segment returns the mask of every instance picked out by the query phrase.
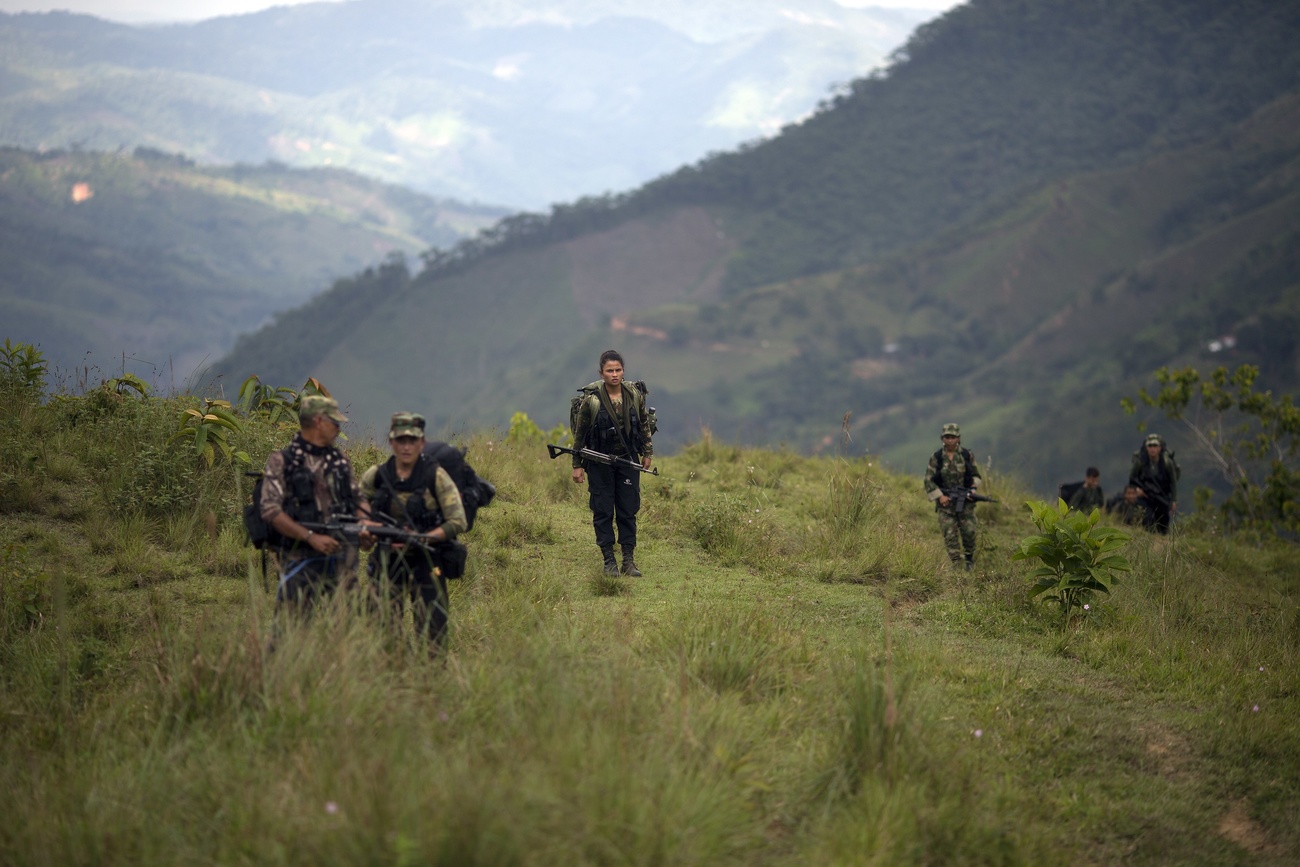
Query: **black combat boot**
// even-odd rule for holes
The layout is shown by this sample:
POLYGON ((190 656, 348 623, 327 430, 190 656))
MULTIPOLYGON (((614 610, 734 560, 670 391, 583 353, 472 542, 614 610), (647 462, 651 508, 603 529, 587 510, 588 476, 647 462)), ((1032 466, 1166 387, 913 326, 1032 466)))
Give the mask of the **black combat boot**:
POLYGON ((642 573, 637 567, 634 561, 634 546, 630 545, 622 545, 622 551, 623 559, 621 573, 633 577, 641 577, 642 573))
POLYGON ((966 571, 971 571, 973 568, 974 559, 974 555, 971 551, 965 554, 965 567, 966 571))
POLYGON ((603 570, 605 575, 619 575, 619 570, 615 557, 614 550, 612 545, 599 546, 603 557, 603 570))

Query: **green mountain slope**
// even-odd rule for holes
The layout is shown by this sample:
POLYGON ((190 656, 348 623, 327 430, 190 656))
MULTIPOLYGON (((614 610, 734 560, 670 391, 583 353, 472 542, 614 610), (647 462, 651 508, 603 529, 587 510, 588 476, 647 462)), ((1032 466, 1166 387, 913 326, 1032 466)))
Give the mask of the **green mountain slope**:
POLYGON ((394 253, 413 254, 431 244, 448 243, 500 216, 501 211, 440 201, 337 170, 297 171, 281 167, 201 169, 185 160, 143 150, 131 156, 78 153, 40 154, 6 148, 0 151, 0 298, 5 310, 5 337, 41 344, 48 358, 64 372, 87 365, 113 372, 121 369, 124 352, 168 374, 177 383, 230 348, 236 335, 266 321, 274 313, 297 304, 341 274, 352 273, 394 253))
POLYGON ((744 216, 731 227, 741 242, 727 266, 726 287, 740 289, 871 261, 882 255, 929 239, 940 231, 1004 207, 1018 196, 1059 176, 1138 162, 1157 153, 1202 142, 1300 85, 1300 6, 1256 0, 1233 4, 1165 1, 1149 3, 975 0, 918 29, 887 74, 856 80, 817 114, 771 140, 712 157, 627 194, 558 208, 546 220, 516 221, 494 247, 547 243, 661 209, 693 205, 730 209, 744 216))
MULTIPOLYGON (((1098 3, 1091 18, 1066 3, 1019 4, 1008 0, 963 6, 918 35, 908 60, 767 145, 718 158, 634 193, 557 208, 548 217, 513 216, 474 242, 427 258, 431 267, 397 291, 349 284, 356 310, 369 309, 342 340, 291 353, 296 314, 244 340, 220 367, 234 374, 272 369, 278 382, 319 374, 371 425, 399 406, 421 409, 448 428, 504 423, 513 410, 525 409, 546 426, 560 422, 570 389, 591 379, 598 351, 615 344, 628 354, 629 374, 652 382, 667 445, 693 438, 702 425, 727 438, 825 449, 839 444, 844 413, 852 413, 852 449, 879 452, 901 467, 922 465, 942 421, 961 420, 973 448, 1046 492, 1096 462, 1110 488, 1120 479, 1136 433, 1116 407, 1162 363, 1258 361, 1274 388, 1295 384, 1296 265, 1297 103, 1294 69, 1285 58, 1262 69, 1246 58, 1275 57, 1283 34, 1300 35, 1300 19, 1287 7, 1252 5, 1243 13, 1169 3, 1145 4, 1138 13, 1098 3), (1232 358, 1204 353, 1209 341, 1229 333, 1237 340, 1232 358), (386 348, 397 343, 413 365, 404 368, 386 348), (1109 114, 1085 94, 1103 93, 1109 114), (1050 51, 1039 44, 1048 31, 1057 34, 1050 51), (1136 105, 1146 119, 1134 133, 1136 105), (979 162, 998 156, 996 172, 979 162)), ((1210 481, 1184 448, 1191 483, 1210 481)), ((314 303, 299 314, 308 323, 323 315, 314 303)))

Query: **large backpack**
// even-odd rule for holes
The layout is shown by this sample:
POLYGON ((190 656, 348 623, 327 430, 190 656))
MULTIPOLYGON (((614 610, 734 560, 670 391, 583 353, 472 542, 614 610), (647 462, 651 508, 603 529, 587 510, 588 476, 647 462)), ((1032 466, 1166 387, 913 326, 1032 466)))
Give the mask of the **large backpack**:
POLYGON ((1058 485, 1058 495, 1059 499, 1064 501, 1068 504, 1075 493, 1084 486, 1085 482, 1082 480, 1073 482, 1063 482, 1058 485))
MULTIPOLYGON (((244 474, 256 479, 253 487, 251 503, 244 506, 244 525, 249 542, 255 549, 278 548, 286 541, 279 532, 262 518, 261 511, 264 473, 251 471, 244 474)), ((294 468, 290 465, 292 449, 286 448, 282 450, 285 462, 285 474, 287 478, 294 468)))
POLYGON ((423 450, 424 457, 446 470, 461 495, 468 525, 467 529, 472 529, 478 509, 489 505, 496 493, 495 485, 480 476, 465 459, 466 449, 456 447, 446 442, 432 441, 427 442, 423 450))
MULTIPOLYGON (((646 432, 651 438, 657 431, 657 416, 655 407, 647 405, 648 388, 643 380, 624 381, 624 385, 631 387, 636 398, 638 415, 641 419, 646 432)), ((577 442, 578 422, 582 408, 588 398, 597 394, 602 381, 596 381, 577 389, 578 395, 571 399, 570 415, 569 419, 571 439, 575 448, 582 448, 585 444, 577 442)))

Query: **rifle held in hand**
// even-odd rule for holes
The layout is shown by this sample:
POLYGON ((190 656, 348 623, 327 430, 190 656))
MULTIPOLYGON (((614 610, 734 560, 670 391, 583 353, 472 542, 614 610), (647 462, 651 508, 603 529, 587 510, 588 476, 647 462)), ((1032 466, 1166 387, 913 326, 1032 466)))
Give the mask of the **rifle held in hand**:
POLYGON ((964 511, 966 503, 990 502, 997 503, 996 499, 979 494, 968 488, 961 488, 943 489, 942 493, 952 501, 955 513, 959 514, 964 511))
POLYGON ((390 526, 375 526, 361 523, 357 516, 338 514, 332 516, 328 522, 300 522, 303 527, 312 531, 326 534, 347 545, 359 546, 361 533, 368 533, 373 536, 382 544, 408 544, 420 547, 431 553, 436 543, 426 535, 390 526))

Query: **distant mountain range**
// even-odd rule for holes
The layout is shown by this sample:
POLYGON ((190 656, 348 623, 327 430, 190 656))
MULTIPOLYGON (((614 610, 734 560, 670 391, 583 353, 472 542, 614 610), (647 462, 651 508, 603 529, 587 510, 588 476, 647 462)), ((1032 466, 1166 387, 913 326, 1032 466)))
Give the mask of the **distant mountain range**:
POLYGON ((918 10, 849 9, 829 0, 725 0, 717 2, 602 0, 352 0, 287 7, 184 25, 132 27, 67 13, 0 15, 0 143, 34 149, 77 147, 105 151, 144 146, 206 162, 260 163, 270 159, 301 167, 338 166, 442 196, 528 208, 634 186, 713 151, 774 133, 832 96, 831 85, 863 75, 882 61, 927 14, 918 10))
POLYGON ((238 334, 271 320, 273 314, 300 303, 341 277, 443 244, 448 245, 502 217, 503 211, 439 200, 337 169, 295 170, 281 166, 204 168, 178 157, 140 149, 135 154, 44 153, 0 147, 0 337, 39 345, 64 386, 128 371, 177 386, 227 351, 238 334))
MULTIPOLYGON (((630 375, 650 381, 668 448, 710 428, 717 437, 817 449, 868 450, 919 472, 943 422, 960 421, 968 444, 997 470, 1012 470, 1045 493, 1097 463, 1109 488, 1121 482, 1138 434, 1117 406, 1164 364, 1259 363, 1270 388, 1293 389, 1300 381, 1300 34, 1300 5, 1251 0, 1237 3, 976 0, 919 29, 887 73, 859 80, 816 115, 768 142, 714 156, 634 191, 508 218, 474 240, 428 255, 419 275, 361 275, 244 339, 215 369, 233 378, 253 371, 279 384, 320 376, 363 422, 377 426, 397 406, 423 410, 446 432, 505 422, 520 409, 548 427, 561 421, 571 389, 594 378, 595 358, 611 344, 626 352, 630 375), (401 367, 382 347, 405 346, 401 367), (325 337, 308 345, 292 335, 305 331, 325 337)), ((1174 429, 1166 428, 1188 470, 1185 487, 1216 481, 1174 429)))

